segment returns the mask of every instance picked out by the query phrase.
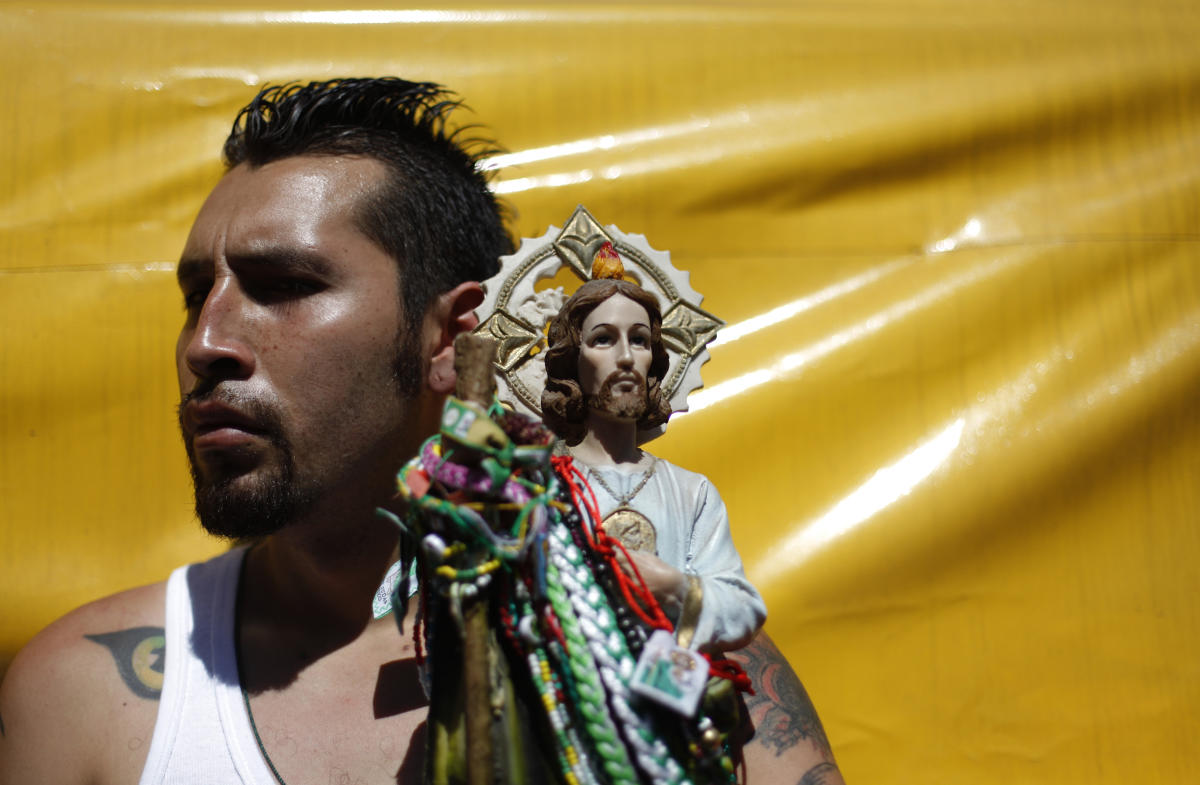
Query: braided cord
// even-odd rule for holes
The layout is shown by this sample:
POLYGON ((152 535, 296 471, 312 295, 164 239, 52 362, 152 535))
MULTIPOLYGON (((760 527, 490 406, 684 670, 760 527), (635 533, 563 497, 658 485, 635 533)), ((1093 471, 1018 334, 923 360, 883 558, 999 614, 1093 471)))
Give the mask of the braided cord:
POLYGON ((551 667, 544 650, 540 649, 530 653, 527 658, 550 722, 555 731, 558 743, 558 756, 566 780, 573 785, 597 785, 586 746, 579 736, 579 730, 571 720, 557 676, 551 667))
POLYGON ((607 688, 611 705, 621 724, 622 735, 633 749, 638 763, 656 785, 682 785, 687 782, 683 770, 672 757, 669 750, 649 725, 630 705, 629 681, 635 668, 635 662, 622 635, 618 632, 615 619, 604 594, 587 567, 566 526, 555 526, 551 532, 551 561, 578 617, 579 627, 597 664, 601 678, 607 688))
MULTIPOLYGON (((639 782, 636 772, 609 713, 597 666, 587 641, 579 627, 579 621, 571 602, 564 590, 558 565, 562 561, 555 552, 558 538, 552 534, 550 541, 551 558, 547 567, 548 575, 547 588, 548 598, 561 627, 567 643, 567 660, 579 697, 578 709, 583 719, 583 723, 603 764, 603 768, 614 784, 635 785, 639 782)), ((551 526, 552 532, 562 526, 551 526)))
MULTIPOLYGON (((696 730, 661 726, 661 716, 634 711, 640 700, 628 688, 637 660, 630 648, 640 649, 644 635, 636 617, 652 628, 671 628, 634 564, 634 576, 628 578, 616 559, 622 546, 599 529, 594 494, 570 459, 551 459, 552 469, 531 453, 502 475, 495 464, 479 469, 456 463, 433 437, 398 475, 399 492, 410 504, 409 526, 391 516, 407 538, 420 541, 425 581, 413 633, 430 641, 436 614, 429 613, 430 594, 440 594, 455 620, 461 597, 475 597, 499 579, 491 601, 517 671, 529 670, 529 685, 545 713, 547 755, 564 785, 691 785, 684 767, 692 757, 707 758, 696 746, 696 730), (667 745, 680 730, 685 735, 675 749, 667 745)), ((705 762, 691 774, 704 781, 705 762)))
POLYGON ((593 774, 586 747, 579 738, 578 730, 570 718, 560 684, 546 656, 545 647, 533 631, 534 614, 528 600, 521 601, 519 612, 516 603, 510 598, 507 605, 501 604, 498 610, 501 626, 509 644, 522 656, 517 657, 528 667, 532 683, 538 695, 553 733, 554 751, 565 782, 569 785, 599 785, 593 774))

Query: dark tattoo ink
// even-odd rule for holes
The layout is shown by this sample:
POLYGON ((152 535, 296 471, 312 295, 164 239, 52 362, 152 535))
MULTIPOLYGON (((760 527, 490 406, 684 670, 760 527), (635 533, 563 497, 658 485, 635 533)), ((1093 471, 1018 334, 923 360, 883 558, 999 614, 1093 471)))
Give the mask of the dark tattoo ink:
POLYGON ((3 721, 2 716, 0 716, 0 738, 6 738, 6 733, 3 721))
POLYGON ((836 765, 828 762, 823 762, 809 769, 800 780, 798 785, 831 785, 835 782, 842 782, 839 771, 836 765))
POLYGON ((161 696, 165 659, 165 644, 164 629, 160 627, 138 627, 114 632, 84 635, 87 639, 101 644, 108 648, 113 657, 121 678, 134 694, 145 699, 156 700, 161 696))
MULTIPOLYGON (((780 651, 766 635, 760 633, 746 648, 727 655, 741 664, 752 681, 756 694, 744 696, 748 713, 754 725, 754 739, 775 752, 776 757, 803 740, 808 740, 831 760, 833 756, 827 737, 812 703, 803 686, 780 651)), ((805 777, 816 772, 817 779, 802 779, 803 785, 820 785, 825 775, 813 768, 805 777)))

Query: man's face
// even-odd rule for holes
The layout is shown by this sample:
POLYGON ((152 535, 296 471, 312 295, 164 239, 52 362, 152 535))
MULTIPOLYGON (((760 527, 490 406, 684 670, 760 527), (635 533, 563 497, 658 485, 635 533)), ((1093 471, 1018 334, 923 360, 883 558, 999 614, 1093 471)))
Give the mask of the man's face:
POLYGON ((405 447, 401 447, 411 407, 400 392, 395 371, 398 362, 420 363, 420 337, 397 331, 401 320, 396 262, 354 226, 354 206, 382 178, 382 165, 370 159, 302 156, 284 159, 253 169, 241 164, 226 175, 207 200, 193 226, 179 264, 178 277, 186 308, 186 321, 178 339, 176 357, 181 394, 180 422, 196 485, 197 511, 206 529, 235 537, 269 533, 308 511, 387 494, 405 447))
POLYGON ((646 379, 652 361, 651 328, 646 309, 624 295, 615 294, 592 310, 585 318, 581 326, 578 377, 584 395, 598 411, 624 419, 637 419, 645 410, 647 394, 646 379))

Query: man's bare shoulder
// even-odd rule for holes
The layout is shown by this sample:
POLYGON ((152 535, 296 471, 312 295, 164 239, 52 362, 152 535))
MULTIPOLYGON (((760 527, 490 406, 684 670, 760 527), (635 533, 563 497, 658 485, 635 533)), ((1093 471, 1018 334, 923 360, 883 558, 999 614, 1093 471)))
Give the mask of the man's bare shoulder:
POLYGON ((165 582, 125 591, 84 605, 54 622, 32 639, 15 657, 0 688, 0 785, 30 782, 52 783, 136 781, 145 758, 156 717, 165 661, 164 618, 165 582))

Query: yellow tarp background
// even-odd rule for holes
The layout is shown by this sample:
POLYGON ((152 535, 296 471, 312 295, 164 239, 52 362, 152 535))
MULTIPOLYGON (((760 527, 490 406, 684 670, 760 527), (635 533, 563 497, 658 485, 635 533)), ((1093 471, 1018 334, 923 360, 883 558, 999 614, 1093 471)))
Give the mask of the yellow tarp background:
POLYGON ((1191 1, 846 2, 457 5, 416 10, 342 10, 296 4, 51 2, 0 5, 0 632, 0 663, 49 620, 90 598, 164 577, 172 566, 219 550, 191 521, 189 484, 174 422, 173 339, 183 316, 171 271, 193 214, 220 172, 216 155, 235 111, 265 82, 383 73, 443 82, 458 90, 515 158, 497 185, 517 211, 516 234, 537 236, 583 202, 598 217, 669 251, 729 327, 705 369, 706 388, 655 447, 661 455, 711 476, 727 500, 747 569, 769 601, 769 627, 812 693, 850 783, 1105 783, 1194 781, 1200 721, 1200 533, 1200 6, 1191 1))

